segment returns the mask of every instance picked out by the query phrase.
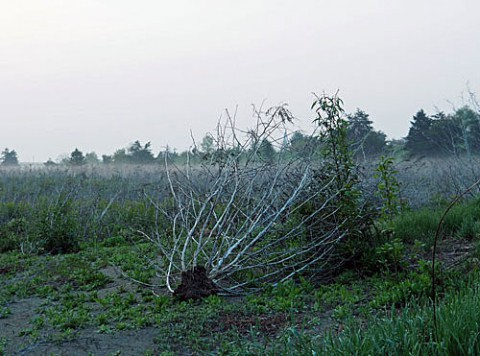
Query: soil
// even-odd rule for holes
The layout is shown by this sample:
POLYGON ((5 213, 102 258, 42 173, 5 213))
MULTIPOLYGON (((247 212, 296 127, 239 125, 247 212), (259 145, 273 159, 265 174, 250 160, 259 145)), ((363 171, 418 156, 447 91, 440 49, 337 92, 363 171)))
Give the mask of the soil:
POLYGON ((247 315, 239 313, 229 313, 220 316, 219 320, 215 322, 215 325, 212 325, 212 331, 220 332, 224 332, 234 328, 240 335, 245 336, 250 334, 254 330, 258 331, 264 335, 269 336, 274 336, 281 330, 286 327, 289 316, 284 313, 280 313, 269 315, 261 315, 259 316, 247 315))
POLYGON ((204 267, 198 266, 190 270, 182 273, 181 278, 181 283, 178 288, 174 292, 174 297, 175 297, 181 300, 197 299, 201 299, 212 295, 216 295, 218 291, 217 288, 213 282, 208 276, 207 271, 204 267))
POLYGON ((56 342, 48 339, 44 339, 28 345, 19 349, 13 349, 21 344, 16 343, 17 346, 7 348, 7 355, 50 355, 67 356, 86 355, 91 354, 96 355, 114 355, 131 356, 142 355, 145 350, 151 350, 155 354, 159 354, 159 350, 155 350, 155 345, 154 340, 158 335, 158 331, 154 328, 146 328, 134 331, 116 332, 113 334, 100 334, 90 327, 77 332, 73 340, 56 342))
MULTIPOLYGON (((40 314, 40 309, 47 300, 37 297, 31 297, 11 302, 7 305, 10 310, 10 314, 0 320, 0 341, 3 337, 8 340, 5 351, 5 355, 60 355, 71 356, 92 354, 96 356, 105 355, 141 355, 147 350, 151 350, 154 355, 161 353, 156 349, 155 338, 159 338, 158 329, 151 327, 143 328, 138 330, 118 331, 111 333, 99 333, 97 328, 89 327, 77 330, 70 340, 58 339, 59 330, 43 329, 34 341, 29 335, 25 335, 24 331, 31 327, 32 320, 40 314)), ((108 267, 101 270, 112 281, 97 291, 100 296, 113 292, 120 288, 131 291, 135 290, 134 283, 122 277, 121 273, 117 268, 108 267)), ((63 282, 56 281, 51 285, 63 282)))

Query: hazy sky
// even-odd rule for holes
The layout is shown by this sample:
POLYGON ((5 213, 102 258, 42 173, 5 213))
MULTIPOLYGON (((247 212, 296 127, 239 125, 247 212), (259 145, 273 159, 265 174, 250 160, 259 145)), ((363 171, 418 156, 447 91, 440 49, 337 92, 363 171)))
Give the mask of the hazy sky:
POLYGON ((225 108, 232 110, 238 105, 239 126, 251 126, 251 105, 265 102, 271 106, 287 102, 307 132, 312 126, 311 93, 334 93, 338 88, 349 112, 359 107, 369 113, 376 127, 393 139, 407 135, 410 118, 421 108, 433 114, 436 107, 451 112, 451 102, 461 106, 461 95, 468 87, 480 93, 480 0, 295 0, 178 0, 174 1, 150 0, 0 0, 0 148, 16 149, 21 161, 42 161, 70 153, 76 146, 85 153, 110 154, 136 140, 152 141, 155 154, 167 144, 182 150, 191 145, 190 129, 200 141, 206 132, 212 130, 225 108))

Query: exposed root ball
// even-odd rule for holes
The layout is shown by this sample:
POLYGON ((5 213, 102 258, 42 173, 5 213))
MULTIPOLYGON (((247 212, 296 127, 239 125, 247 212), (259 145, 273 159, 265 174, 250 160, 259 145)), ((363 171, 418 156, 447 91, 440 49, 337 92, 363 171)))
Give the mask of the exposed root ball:
POLYGON ((178 298, 181 300, 195 299, 199 299, 214 295, 218 292, 217 288, 213 282, 208 276, 205 267, 197 266, 190 270, 182 272, 181 283, 178 287, 173 293, 174 297, 178 298))

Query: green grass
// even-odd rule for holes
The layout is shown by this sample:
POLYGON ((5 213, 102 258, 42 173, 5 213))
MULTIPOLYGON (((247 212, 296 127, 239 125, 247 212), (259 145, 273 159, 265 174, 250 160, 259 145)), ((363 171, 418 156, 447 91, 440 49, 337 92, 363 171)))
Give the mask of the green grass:
POLYGON ((386 313, 365 314, 362 318, 346 318, 341 328, 337 328, 325 334, 316 334, 310 329, 303 327, 290 327, 268 348, 255 344, 246 345, 236 352, 240 354, 297 355, 472 355, 480 354, 480 322, 478 318, 480 311, 480 277, 477 273, 474 281, 470 281, 462 290, 450 293, 439 302, 437 313, 437 328, 434 328, 431 300, 421 303, 412 302, 406 305, 401 309, 393 308, 388 309, 386 313))
MULTIPOLYGON (((447 207, 442 205, 433 207, 425 208, 413 211, 406 211, 393 219, 391 229, 396 237, 405 242, 412 243, 416 240, 432 244, 440 219, 447 207)), ((443 236, 453 236, 462 239, 472 239, 480 237, 480 199, 477 198, 457 205, 449 212, 445 218, 442 230, 443 236)))
POLYGON ((393 355, 425 355, 430 354, 449 355, 478 354, 480 350, 480 325, 478 318, 480 311, 480 291, 477 283, 474 287, 466 288, 461 291, 447 295, 440 303, 437 314, 438 326, 435 333, 432 317, 432 308, 430 303, 421 305, 415 304, 407 305, 401 310, 394 309, 386 316, 380 319, 371 318, 364 323, 368 325, 365 329, 357 323, 353 322, 347 326, 341 335, 331 334, 324 345, 317 346, 319 353, 335 355, 355 354, 366 355, 384 354, 393 355))

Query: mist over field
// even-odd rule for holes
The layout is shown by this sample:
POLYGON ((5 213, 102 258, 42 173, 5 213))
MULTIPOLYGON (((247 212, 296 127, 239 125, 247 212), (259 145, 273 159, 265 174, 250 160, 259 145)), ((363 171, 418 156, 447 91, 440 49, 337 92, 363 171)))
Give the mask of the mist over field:
POLYGON ((395 140, 407 135, 411 117, 422 108, 431 114, 438 110, 448 111, 463 104, 462 93, 479 90, 479 75, 476 68, 480 60, 479 45, 476 36, 480 29, 476 18, 480 5, 473 1, 419 1, 387 2, 371 0, 360 3, 352 0, 330 1, 244 1, 240 3, 210 0, 201 3, 189 0, 170 2, 143 1, 135 4, 127 1, 101 2, 91 0, 79 2, 54 0, 5 2, 0 5, 0 100, 2 123, 0 147, 15 149, 23 162, 46 162, 49 158, 56 160, 70 154, 77 147, 82 151, 109 154, 138 140, 152 143, 155 154, 168 145, 182 151, 191 146, 191 131, 197 140, 215 129, 218 119, 225 116, 225 108, 236 114, 239 127, 253 126, 252 105, 268 107, 288 103, 301 129, 310 133, 314 116, 309 109, 313 99, 312 93, 333 93, 338 89, 350 114, 359 108, 369 113, 375 128, 395 140))

